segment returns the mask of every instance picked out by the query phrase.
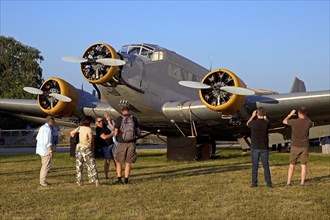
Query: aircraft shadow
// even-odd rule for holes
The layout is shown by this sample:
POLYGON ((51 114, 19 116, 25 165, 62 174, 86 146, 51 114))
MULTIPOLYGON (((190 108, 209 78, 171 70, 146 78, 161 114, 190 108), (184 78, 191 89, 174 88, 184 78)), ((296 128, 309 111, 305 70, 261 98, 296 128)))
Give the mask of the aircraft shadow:
MULTIPOLYGON (((40 167, 37 168, 32 170, 24 170, 17 172, 0 172, 0 175, 13 176, 19 175, 21 174, 38 173, 40 172, 40 167)), ((69 167, 54 168, 52 166, 49 172, 50 173, 65 172, 63 171, 73 170, 75 173, 75 166, 67 166, 69 167)))
MULTIPOLYGON (((151 172, 140 174, 135 175, 141 177, 143 177, 143 181, 147 180, 153 180, 161 178, 168 179, 170 179, 178 177, 183 177, 198 176, 219 173, 231 172, 241 170, 247 170, 251 169, 251 165, 240 165, 234 164, 236 165, 225 165, 221 166, 217 165, 204 166, 202 167, 198 165, 191 167, 183 168, 157 172, 151 172)), ((139 182, 139 179, 135 181, 139 182)))
MULTIPOLYGON (((170 170, 154 172, 152 171, 141 174, 131 175, 134 176, 143 177, 143 182, 146 180, 153 180, 161 178, 168 179, 182 177, 199 176, 204 175, 208 175, 218 173, 222 173, 238 171, 243 170, 251 170, 251 161, 243 161, 245 162, 236 163, 233 165, 213 165, 201 166, 199 163, 191 167, 191 166, 184 168, 175 168, 170 170)), ((133 168, 137 170, 154 169, 160 170, 158 169, 166 166, 142 166, 144 167, 139 167, 133 168)), ((288 166, 288 163, 279 163, 275 164, 271 164, 270 167, 277 167, 288 166)), ((165 167, 171 167, 171 166, 175 167, 177 165, 170 164, 165 167)), ((259 163, 259 169, 263 169, 260 161, 259 163)), ((136 180, 136 182, 142 182, 142 180, 136 180)), ((226 158, 229 159, 233 157, 229 156, 226 158)), ((243 156, 238 155, 239 158, 243 156)))
MULTIPOLYGON (((2 157, 0 163, 0 164, 3 163, 22 163, 34 161, 40 160, 40 158, 30 159, 21 160, 18 158, 16 159, 19 159, 14 161, 12 160, 4 160, 8 158, 4 157, 2 157)), ((12 156, 7 157, 10 158, 12 158, 12 156)))
POLYGON ((163 153, 153 153, 151 154, 140 154, 142 155, 138 154, 137 153, 137 157, 140 158, 144 158, 157 157, 161 157, 166 155, 163 153))

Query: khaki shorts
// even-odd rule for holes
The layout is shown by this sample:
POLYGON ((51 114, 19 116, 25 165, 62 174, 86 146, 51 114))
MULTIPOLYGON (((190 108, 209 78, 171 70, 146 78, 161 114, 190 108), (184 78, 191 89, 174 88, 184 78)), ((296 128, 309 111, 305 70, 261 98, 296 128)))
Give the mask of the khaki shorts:
POLYGON ((298 157, 300 157, 301 165, 306 165, 308 161, 309 152, 308 151, 308 147, 299 147, 291 146, 290 155, 290 163, 291 165, 295 165, 297 161, 298 157))
POLYGON ((136 144, 134 143, 119 143, 118 141, 117 145, 117 149, 116 158, 117 162, 122 163, 134 163, 136 160, 136 144))

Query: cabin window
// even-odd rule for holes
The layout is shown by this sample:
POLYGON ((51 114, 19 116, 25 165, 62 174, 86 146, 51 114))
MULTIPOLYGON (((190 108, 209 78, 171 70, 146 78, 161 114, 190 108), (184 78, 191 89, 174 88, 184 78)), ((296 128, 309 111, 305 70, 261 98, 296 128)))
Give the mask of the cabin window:
POLYGON ((201 81, 201 79, 200 77, 193 74, 193 73, 183 69, 175 65, 170 63, 169 66, 168 71, 168 75, 178 80, 184 80, 197 81, 201 81))
MULTIPOLYGON (((137 55, 142 56, 149 59, 154 60, 154 51, 155 49, 149 46, 145 45, 141 44, 143 45, 131 45, 123 46, 119 52, 123 54, 137 55)), ((162 59, 162 53, 161 51, 161 57, 159 54, 158 58, 156 54, 156 57, 157 60, 162 59)))
POLYGON ((164 60, 163 59, 163 52, 161 51, 156 51, 158 52, 154 52, 152 56, 152 61, 164 60))

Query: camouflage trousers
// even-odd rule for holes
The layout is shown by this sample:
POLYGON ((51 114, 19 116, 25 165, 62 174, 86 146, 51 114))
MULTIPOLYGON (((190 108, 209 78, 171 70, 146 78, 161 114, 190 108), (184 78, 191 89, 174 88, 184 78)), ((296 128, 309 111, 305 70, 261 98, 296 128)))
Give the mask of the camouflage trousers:
POLYGON ((98 181, 98 173, 96 167, 95 159, 92 152, 90 148, 86 147, 77 146, 76 149, 76 179, 77 183, 82 183, 82 173, 84 161, 86 163, 87 167, 89 182, 90 183, 96 183, 94 182, 98 181))

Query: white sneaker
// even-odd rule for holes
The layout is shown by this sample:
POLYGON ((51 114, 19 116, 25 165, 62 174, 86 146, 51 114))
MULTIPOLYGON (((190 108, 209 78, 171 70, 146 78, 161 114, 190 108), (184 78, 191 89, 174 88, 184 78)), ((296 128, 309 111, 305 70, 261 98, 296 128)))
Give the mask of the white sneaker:
POLYGON ((45 187, 49 186, 49 184, 45 182, 44 183, 40 183, 41 186, 45 187))

